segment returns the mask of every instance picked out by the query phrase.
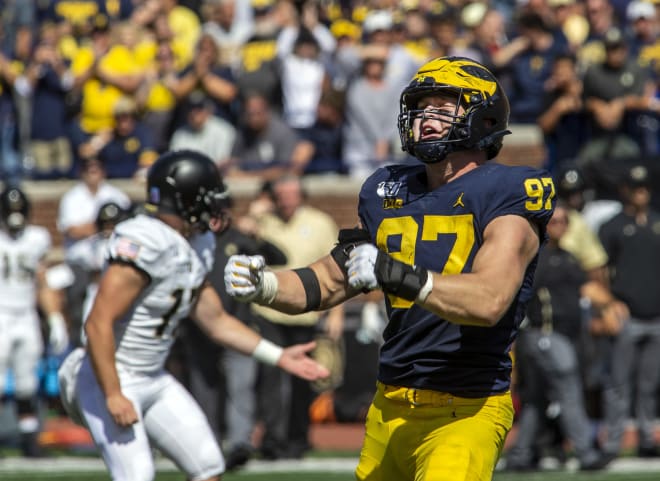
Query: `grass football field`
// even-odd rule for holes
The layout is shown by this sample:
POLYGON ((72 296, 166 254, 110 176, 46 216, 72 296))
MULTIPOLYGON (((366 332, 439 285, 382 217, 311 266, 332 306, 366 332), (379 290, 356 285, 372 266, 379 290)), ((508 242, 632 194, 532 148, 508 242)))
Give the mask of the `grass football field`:
MULTIPOLYGON (((614 481, 657 481, 660 477, 660 473, 609 472, 595 473, 540 472, 515 474, 505 473, 497 473, 492 481, 614 481)), ((264 473, 240 472, 223 476, 223 481, 342 481, 355 481, 352 473, 310 472, 295 472, 264 473)), ((56 480, 79 481, 107 481, 111 479, 104 473, 60 473, 52 472, 47 474, 30 473, 2 474, 0 478, 4 481, 43 481, 56 480)), ((163 473, 156 476, 156 481, 183 481, 184 477, 178 473, 163 473)))
MULTIPOLYGON (((496 474, 493 481, 588 481, 658 481, 660 473, 601 473, 597 474, 575 473, 567 473, 544 473, 496 474)), ((291 472, 287 473, 246 473, 227 474, 222 477, 223 481, 296 481, 300 480, 311 481, 354 481, 354 476, 350 473, 291 472)), ((2 481, 38 481, 57 480, 80 481, 106 481, 110 479, 107 475, 98 473, 61 473, 37 474, 22 473, 13 475, 2 474, 2 481)), ((156 481, 184 481, 183 475, 176 473, 164 473, 156 477, 156 481)))
MULTIPOLYGON (((354 481, 352 469, 357 458, 307 459, 300 462, 279 463, 251 462, 245 470, 225 474, 222 479, 228 481, 354 481)), ((88 457, 78 461, 70 456, 66 461, 40 462, 29 465, 22 463, 17 465, 0 458, 0 481, 46 481, 55 480, 78 481, 110 481, 100 461, 96 462, 88 457)), ((660 481, 660 461, 649 464, 636 461, 630 463, 624 462, 616 462, 607 471, 592 473, 585 473, 570 471, 545 471, 518 473, 496 472, 492 481, 660 481)), ((165 465, 161 464, 155 481, 184 481, 185 477, 170 464, 165 465)))

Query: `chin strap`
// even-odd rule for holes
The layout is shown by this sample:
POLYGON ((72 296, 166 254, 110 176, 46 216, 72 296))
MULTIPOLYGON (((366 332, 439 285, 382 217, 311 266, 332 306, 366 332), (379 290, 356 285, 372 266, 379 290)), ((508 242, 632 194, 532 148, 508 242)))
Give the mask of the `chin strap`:
POLYGON ((425 143, 419 143, 413 146, 413 155, 424 163, 436 163, 445 159, 448 154, 452 151, 447 144, 441 144, 438 142, 429 142, 425 143))

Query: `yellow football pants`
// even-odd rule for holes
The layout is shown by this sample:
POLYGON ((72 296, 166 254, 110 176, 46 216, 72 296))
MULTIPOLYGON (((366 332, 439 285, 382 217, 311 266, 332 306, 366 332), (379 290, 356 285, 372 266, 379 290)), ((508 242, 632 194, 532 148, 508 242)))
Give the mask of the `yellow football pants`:
POLYGON ((377 391, 367 416, 365 439, 356 471, 356 479, 364 481, 491 481, 495 465, 503 448, 506 435, 512 427, 514 412, 510 393, 482 398, 462 398, 440 392, 390 386, 378 383, 377 391))

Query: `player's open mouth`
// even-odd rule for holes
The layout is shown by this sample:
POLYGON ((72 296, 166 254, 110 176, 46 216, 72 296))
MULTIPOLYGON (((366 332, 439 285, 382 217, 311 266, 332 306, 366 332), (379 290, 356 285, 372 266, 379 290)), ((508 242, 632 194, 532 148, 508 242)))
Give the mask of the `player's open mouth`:
POLYGON ((430 126, 424 126, 421 131, 421 132, 420 140, 429 140, 438 139, 442 138, 442 133, 430 126))

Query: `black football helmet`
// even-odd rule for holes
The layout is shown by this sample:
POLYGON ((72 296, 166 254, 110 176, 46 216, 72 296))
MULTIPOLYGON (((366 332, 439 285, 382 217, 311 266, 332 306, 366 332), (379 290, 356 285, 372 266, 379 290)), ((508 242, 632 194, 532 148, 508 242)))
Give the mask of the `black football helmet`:
POLYGON ((109 228, 112 228, 120 222, 128 218, 129 216, 129 212, 118 204, 111 201, 105 203, 100 207, 95 220, 97 231, 101 232, 109 228))
POLYGON ((433 163, 441 161, 449 154, 456 151, 477 149, 486 151, 488 159, 495 157, 502 147, 502 137, 510 133, 508 126, 510 110, 508 99, 495 77, 485 66, 471 59, 460 57, 442 57, 430 61, 421 67, 408 85, 403 91, 400 98, 400 113, 398 117, 398 126, 402 149, 426 163, 433 163), (454 115, 436 111, 433 115, 451 124, 448 134, 441 139, 421 141, 414 138, 413 126, 415 119, 422 119, 427 112, 418 108, 418 102, 423 96, 454 94, 465 110, 463 115, 458 114, 458 102, 454 115))
POLYGON ((12 233, 16 233, 20 231, 26 226, 30 211, 30 204, 29 200, 23 191, 16 187, 7 187, 0 195, 0 215, 4 226, 12 233))
POLYGON ((557 183, 557 189, 559 197, 565 198, 574 193, 579 193, 585 191, 587 188, 587 182, 581 170, 575 167, 571 167, 564 170, 559 176, 559 180, 557 183))
POLYGON ((214 219, 224 218, 224 214, 229 205, 229 194, 223 182, 220 172, 212 160, 204 154, 190 150, 179 150, 165 153, 158 158, 150 168, 147 177, 147 198, 145 207, 148 211, 174 214, 185 220, 191 225, 203 231, 208 230, 210 222, 214 219))

